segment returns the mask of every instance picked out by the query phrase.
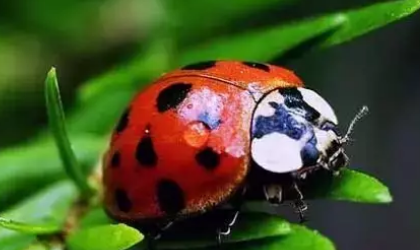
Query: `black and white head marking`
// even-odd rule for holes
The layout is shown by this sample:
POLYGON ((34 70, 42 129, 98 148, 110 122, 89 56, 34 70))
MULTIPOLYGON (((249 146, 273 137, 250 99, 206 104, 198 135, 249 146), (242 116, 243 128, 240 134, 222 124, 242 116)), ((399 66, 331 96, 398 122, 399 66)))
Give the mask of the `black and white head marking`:
POLYGON ((310 89, 304 88, 298 88, 303 97, 303 101, 308 104, 312 108, 320 113, 320 115, 319 119, 323 122, 329 122, 335 125, 339 124, 338 123, 338 120, 333 109, 332 108, 327 102, 327 101, 314 91, 310 89))
POLYGON ((328 160, 333 154, 337 159, 337 155, 342 153, 342 146, 339 142, 339 136, 336 131, 336 127, 338 122, 333 110, 327 102, 313 90, 302 88, 282 88, 268 94, 258 103, 253 116, 251 152, 254 161, 265 170, 277 173, 287 173, 297 171, 303 167, 316 165, 327 168, 332 164, 341 164, 340 160, 335 160, 333 163, 328 160))

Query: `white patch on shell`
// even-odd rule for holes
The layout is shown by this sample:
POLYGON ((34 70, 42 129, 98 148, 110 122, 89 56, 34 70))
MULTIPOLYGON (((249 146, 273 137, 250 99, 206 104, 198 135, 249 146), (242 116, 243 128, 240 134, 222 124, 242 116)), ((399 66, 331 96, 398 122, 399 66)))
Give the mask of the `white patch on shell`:
POLYGON ((276 110, 268 103, 273 102, 274 102, 278 104, 278 105, 282 105, 284 102, 284 98, 278 91, 274 91, 272 92, 266 96, 264 98, 258 105, 253 116, 254 117, 262 116, 267 117, 273 116, 276 110))
POLYGON ((264 94, 261 88, 261 83, 259 82, 253 82, 248 84, 248 90, 255 99, 259 100, 263 95, 264 94))
POLYGON ((319 112, 323 118, 324 117, 327 120, 337 125, 338 124, 338 120, 332 108, 327 102, 327 101, 314 91, 306 88, 299 87, 298 89, 301 93, 305 102, 319 112))
POLYGON ((301 168, 303 164, 300 153, 302 146, 301 142, 293 139, 284 134, 276 133, 271 133, 258 139, 256 137, 252 142, 252 156, 255 162, 264 169, 271 172, 278 173, 284 173, 291 172, 297 170, 301 168), (281 145, 281 148, 278 146, 281 145))
POLYGON ((224 108, 223 103, 224 105, 223 99, 225 96, 219 94, 204 86, 200 91, 196 91, 189 95, 189 96, 182 104, 178 110, 178 113, 181 118, 186 121, 186 123, 196 120, 201 113, 206 112, 208 116, 214 118, 212 119, 217 119, 221 117, 222 111, 224 108))
POLYGON ((332 131, 331 130, 327 131, 319 129, 315 127, 314 126, 314 130, 317 141, 316 147, 320 153, 321 154, 325 156, 326 156, 326 150, 330 147, 332 142, 337 140, 338 139, 336 134, 332 131))

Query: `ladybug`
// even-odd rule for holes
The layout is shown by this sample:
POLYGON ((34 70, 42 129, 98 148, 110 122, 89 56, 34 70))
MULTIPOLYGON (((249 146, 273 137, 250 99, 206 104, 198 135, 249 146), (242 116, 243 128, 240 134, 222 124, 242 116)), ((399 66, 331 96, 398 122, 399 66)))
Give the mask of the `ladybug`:
MULTIPOLYGON (((306 209, 298 183, 306 178, 307 174, 321 169, 336 172, 347 164, 348 159, 342 147, 348 140, 348 133, 342 137, 337 128, 338 120, 331 106, 316 92, 304 86, 302 82, 292 71, 276 66, 253 62, 231 61, 207 61, 189 65, 164 75, 135 96, 119 121, 112 135, 109 149, 104 157, 103 178, 105 189, 104 195, 105 209, 110 216, 120 221, 135 223, 166 220, 171 223, 182 218, 207 212, 247 192, 250 183, 258 183, 268 202, 276 204, 283 202, 285 186, 283 181, 285 176, 291 181, 292 187, 297 193, 296 204, 300 212, 306 209)), ((238 214, 238 207, 227 227, 218 233, 227 234, 238 214)))

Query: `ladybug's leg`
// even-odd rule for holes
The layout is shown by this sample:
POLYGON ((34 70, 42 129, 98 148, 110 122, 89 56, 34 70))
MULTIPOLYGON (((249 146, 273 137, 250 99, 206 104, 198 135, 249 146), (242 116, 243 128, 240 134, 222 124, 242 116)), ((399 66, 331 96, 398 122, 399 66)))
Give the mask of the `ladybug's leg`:
POLYGON ((228 237, 229 236, 231 232, 231 228, 233 227, 237 220, 240 213, 241 208, 244 202, 245 188, 241 190, 231 199, 230 204, 232 206, 233 210, 227 211, 227 215, 225 223, 223 223, 223 225, 217 229, 217 241, 220 246, 223 240, 223 239, 228 237))
POLYGON ((271 184, 272 185, 267 185, 263 186, 263 190, 265 198, 270 204, 274 205, 278 205, 282 203, 283 199, 283 188, 281 185, 271 184))
POLYGON ((166 221, 164 222, 159 222, 147 225, 144 225, 141 229, 140 227, 140 231, 146 232, 147 248, 148 250, 152 250, 156 249, 156 241, 157 241, 161 238, 163 233, 171 227, 174 223, 173 221, 166 221))
POLYGON ((301 224, 302 223, 306 221, 307 221, 306 211, 308 210, 308 207, 304 200, 303 194, 302 193, 299 188, 298 184, 295 182, 294 181, 293 188, 293 189, 296 193, 296 197, 293 202, 292 204, 295 209, 296 213, 298 213, 301 224))
POLYGON ((168 221, 166 222, 157 224, 156 229, 153 233, 153 240, 155 240, 155 241, 161 238, 163 232, 164 232, 170 228, 174 223, 173 221, 168 221))
POLYGON ((232 214, 232 216, 228 222, 224 225, 221 228, 217 229, 217 241, 220 246, 221 242, 222 244, 223 238, 227 238, 230 234, 231 233, 231 229, 233 226, 235 224, 240 212, 239 209, 232 214))

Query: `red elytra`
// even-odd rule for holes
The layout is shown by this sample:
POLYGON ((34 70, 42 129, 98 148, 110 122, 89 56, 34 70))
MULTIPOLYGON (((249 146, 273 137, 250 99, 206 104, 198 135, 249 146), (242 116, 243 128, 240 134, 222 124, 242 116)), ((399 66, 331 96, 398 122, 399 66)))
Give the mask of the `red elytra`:
POLYGON ((249 169, 250 153, 250 130, 252 115, 257 102, 265 93, 278 88, 303 86, 302 82, 292 71, 276 66, 251 62, 229 61, 209 61, 189 65, 181 69, 165 74, 144 90, 137 94, 120 120, 112 137, 109 149, 104 159, 104 168, 105 204, 107 212, 116 219, 126 221, 139 221, 147 219, 159 219, 168 216, 186 216, 191 214, 204 212, 227 200, 244 184, 249 169))

